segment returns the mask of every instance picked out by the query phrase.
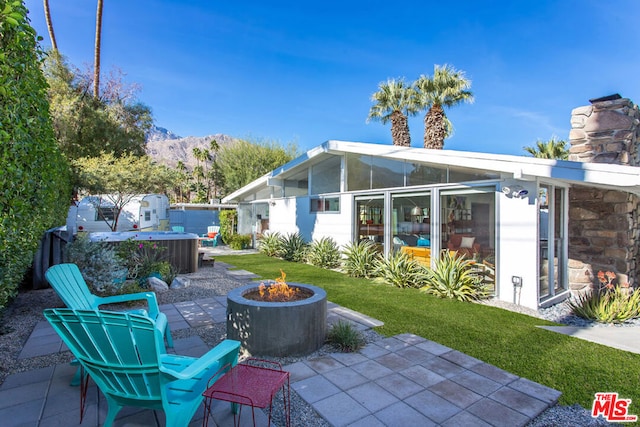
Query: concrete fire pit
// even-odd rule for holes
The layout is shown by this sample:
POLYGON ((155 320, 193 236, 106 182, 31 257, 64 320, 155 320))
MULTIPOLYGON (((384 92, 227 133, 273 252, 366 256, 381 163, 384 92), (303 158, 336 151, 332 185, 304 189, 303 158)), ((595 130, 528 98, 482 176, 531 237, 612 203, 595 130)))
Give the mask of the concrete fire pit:
POLYGON ((308 291, 313 294, 306 299, 290 302, 271 302, 250 300, 243 296, 258 289, 260 283, 252 283, 230 291, 227 297, 227 338, 240 341, 245 349, 253 356, 271 356, 306 355, 320 348, 324 343, 326 337, 327 311, 326 292, 320 288, 308 284, 288 283, 288 286, 308 291))

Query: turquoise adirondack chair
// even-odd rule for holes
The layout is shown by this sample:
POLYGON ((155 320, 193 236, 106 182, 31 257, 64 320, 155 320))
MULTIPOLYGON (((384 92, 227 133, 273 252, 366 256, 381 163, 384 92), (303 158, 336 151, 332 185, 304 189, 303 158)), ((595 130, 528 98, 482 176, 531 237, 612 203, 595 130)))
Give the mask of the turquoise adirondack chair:
POLYGON ((146 300, 147 309, 127 310, 129 313, 142 315, 153 319, 157 328, 164 334, 168 347, 173 348, 173 342, 166 315, 159 310, 155 293, 149 292, 101 297, 92 294, 79 269, 76 264, 67 263, 51 266, 44 275, 52 287, 68 308, 83 310, 98 310, 104 305, 142 300, 146 300))
POLYGON ((125 406, 133 406, 165 411, 167 427, 186 427, 203 400, 203 393, 209 381, 213 383, 237 363, 240 342, 226 339, 200 358, 166 354, 161 333, 150 318, 127 313, 93 310, 64 309, 45 309, 44 315, 105 396, 108 403, 108 412, 103 426, 110 427, 119 411, 125 406))

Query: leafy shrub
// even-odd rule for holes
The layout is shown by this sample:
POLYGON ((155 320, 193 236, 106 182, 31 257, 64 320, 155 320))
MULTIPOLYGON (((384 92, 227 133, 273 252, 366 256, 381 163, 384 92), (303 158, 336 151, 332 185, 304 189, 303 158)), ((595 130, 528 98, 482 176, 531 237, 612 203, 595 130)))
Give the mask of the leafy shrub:
POLYGON ((283 239, 281 234, 277 232, 266 232, 259 240, 259 251, 264 254, 271 257, 279 257, 282 255, 283 247, 283 239))
MULTIPOLYGON (((143 292, 147 292, 149 290, 146 286, 142 286, 136 281, 126 281, 120 288, 118 293, 119 295, 132 294, 143 292)), ((136 305, 138 302, 133 301, 125 303, 128 305, 136 305)))
POLYGON ((66 261, 78 265, 83 277, 88 285, 92 287, 94 292, 105 295, 118 294, 124 282, 122 279, 127 276, 127 269, 116 252, 113 246, 105 242, 91 242, 85 233, 79 233, 74 241, 68 244, 65 248, 65 253, 66 261))
POLYGON ((338 267, 340 264, 340 257, 341 257, 339 248, 336 242, 330 237, 324 237, 319 240, 313 241, 307 253, 307 262, 318 267, 330 269, 338 267))
POLYGON ((178 272, 177 268, 168 262, 165 262, 159 271, 161 275, 163 281, 165 281, 170 286, 174 279, 178 276, 178 272))
POLYGON ((32 263, 41 237, 47 229, 64 224, 71 195, 69 166, 57 146, 49 112, 47 97, 47 84, 40 67, 43 54, 36 42, 37 35, 28 22, 26 7, 19 1, 3 1, 0 8, 0 138, 0 222, 0 308, 5 307, 10 299, 16 295, 18 287, 32 263))
POLYGON ((375 275, 383 279, 388 284, 401 288, 419 288, 424 282, 426 278, 426 269, 416 261, 411 259, 405 252, 395 251, 386 258, 381 258, 378 262, 375 268, 375 275))
POLYGON ((340 320, 333 324, 328 332, 327 341, 343 352, 354 352, 364 346, 365 340, 361 332, 354 327, 350 322, 340 320))
POLYGON ((161 246, 152 241, 138 241, 129 239, 119 244, 116 250, 117 254, 128 269, 128 277, 132 279, 145 279, 152 273, 161 273, 163 278, 165 277, 162 273, 165 272, 168 276, 171 266, 166 260, 166 247, 161 246))
POLYGON ((604 323, 621 323, 635 318, 640 317, 640 288, 633 290, 626 284, 620 285, 614 283, 616 275, 612 272, 603 273, 601 270, 598 274, 600 285, 599 289, 582 294, 575 299, 568 302, 572 311, 576 316, 604 323))
POLYGON ((220 231, 220 237, 225 243, 229 244, 230 242, 231 236, 235 234, 236 230, 237 218, 237 210, 232 210, 227 209, 219 211, 220 231))
POLYGON ((232 249, 237 250, 245 249, 251 246, 252 236, 249 234, 232 234, 228 239, 228 244, 232 249))
POLYGON ((437 261, 433 270, 427 269, 426 285, 419 289, 423 291, 444 298, 449 298, 456 299, 460 301, 468 301, 486 298, 489 294, 486 287, 482 282, 482 278, 472 270, 473 262, 454 252, 445 250, 437 261))
POLYGON ((308 245, 300 233, 288 233, 282 240, 282 258, 288 261, 301 262, 305 260, 308 247, 308 245))
POLYGON ((381 256, 374 243, 368 240, 363 240, 358 242, 354 242, 346 246, 343 252, 345 258, 343 261, 343 268, 345 273, 353 277, 360 277, 369 278, 375 276, 375 268, 381 256))

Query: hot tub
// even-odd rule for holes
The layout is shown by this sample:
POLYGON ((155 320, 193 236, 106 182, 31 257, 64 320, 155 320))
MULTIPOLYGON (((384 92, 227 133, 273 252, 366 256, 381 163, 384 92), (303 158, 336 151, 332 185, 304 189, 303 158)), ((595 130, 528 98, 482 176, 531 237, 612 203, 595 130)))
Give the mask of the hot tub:
POLYGON ((131 239, 137 241, 151 241, 166 249, 167 260, 178 270, 178 273, 189 273, 196 272, 198 267, 198 235, 191 233, 168 231, 159 231, 141 232, 130 231, 126 232, 93 232, 88 234, 91 241, 102 241, 112 243, 116 245, 121 242, 131 239))

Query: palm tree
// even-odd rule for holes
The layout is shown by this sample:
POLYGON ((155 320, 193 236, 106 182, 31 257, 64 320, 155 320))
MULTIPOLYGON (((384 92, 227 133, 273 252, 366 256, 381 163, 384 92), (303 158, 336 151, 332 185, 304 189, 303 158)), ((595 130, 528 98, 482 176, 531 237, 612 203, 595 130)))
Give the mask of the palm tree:
POLYGON ((100 72, 101 41, 102 12, 103 8, 103 0, 97 0, 96 23, 95 45, 94 56, 94 71, 93 94, 94 98, 99 98, 100 72))
POLYGON ((452 127, 446 116, 444 109, 454 106, 462 102, 473 103, 473 93, 469 90, 472 82, 466 78, 463 71, 459 71, 446 63, 444 66, 435 65, 433 78, 423 75, 413 84, 418 95, 417 100, 420 109, 427 110, 424 121, 425 126, 424 141, 424 148, 442 149, 444 145, 444 139, 451 134, 452 127))
POLYGON ((537 141, 534 147, 527 146, 522 148, 528 153, 537 158, 567 160, 569 155, 569 152, 566 141, 557 139, 556 137, 552 137, 549 141, 545 142, 540 140, 537 141))
POLYGON ((390 79, 379 84, 379 91, 374 93, 370 99, 376 103, 371 107, 367 121, 374 120, 378 120, 385 124, 391 121, 391 130, 393 145, 400 146, 410 146, 411 142, 407 115, 412 115, 416 113, 414 106, 415 93, 411 86, 408 86, 403 79, 390 79))
POLYGON ((52 22, 49 4, 49 0, 43 0, 46 23, 48 31, 51 41, 53 51, 57 51, 58 49, 52 22))

